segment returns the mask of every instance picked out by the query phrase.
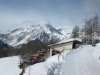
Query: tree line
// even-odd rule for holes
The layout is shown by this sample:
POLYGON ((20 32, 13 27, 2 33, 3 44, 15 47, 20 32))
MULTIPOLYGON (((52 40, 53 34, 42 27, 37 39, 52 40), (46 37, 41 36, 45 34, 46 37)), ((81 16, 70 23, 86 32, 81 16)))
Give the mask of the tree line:
POLYGON ((73 29, 72 34, 72 36, 70 37, 74 38, 78 38, 82 39, 82 42, 86 44, 89 44, 94 45, 100 41, 99 36, 100 38, 100 20, 98 15, 95 15, 95 16, 89 19, 87 19, 85 20, 85 24, 82 28, 78 28, 80 27, 76 25, 73 29))

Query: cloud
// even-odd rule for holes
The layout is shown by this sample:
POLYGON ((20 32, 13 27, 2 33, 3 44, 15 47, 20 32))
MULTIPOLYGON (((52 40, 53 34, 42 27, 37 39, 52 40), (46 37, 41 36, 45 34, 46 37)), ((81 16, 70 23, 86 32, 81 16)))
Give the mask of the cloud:
POLYGON ((61 26, 67 27, 72 26, 70 27, 77 25, 81 26, 84 25, 85 18, 86 19, 93 17, 96 14, 100 15, 100 0, 73 0, 75 2, 72 2, 72 0, 64 0, 59 1, 55 0, 57 1, 52 0, 50 3, 50 0, 41 0, 43 1, 39 0, 40 1, 35 0, 35 3, 33 0, 29 0, 33 2, 30 3, 28 0, 28 3, 27 4, 27 0, 25 0, 25 3, 24 1, 23 3, 24 0, 22 1, 21 2, 23 2, 22 4, 22 6, 20 2, 20 1, 16 2, 10 3, 10 1, 7 5, 7 1, 5 4, 0 4, 0 30, 4 31, 9 29, 12 30, 10 29, 21 27, 25 25, 22 24, 18 25, 18 24, 23 22, 28 21, 36 22, 43 19, 49 20, 54 27, 63 27, 61 26), (53 5, 52 3, 53 1, 53 5), (35 4, 36 3, 38 4, 35 4))
MULTIPOLYGON (((85 19, 91 18, 92 17, 97 14, 100 15, 100 0, 83 0, 83 1, 75 3, 69 2, 70 5, 64 4, 66 5, 61 6, 60 11, 62 15, 63 13, 63 16, 67 18, 68 20, 69 18, 69 21, 73 24, 70 24, 74 26, 74 24, 82 26, 83 24, 84 26, 85 19)), ((77 1, 79 0, 75 0, 77 1)))
POLYGON ((90 16, 97 13, 98 15, 100 12, 100 0, 84 0, 83 5, 83 13, 89 15, 90 13, 90 16))
MULTIPOLYGON (((20 24, 20 27, 18 24, 16 27, 16 24, 21 23, 27 21, 33 21, 33 22, 38 20, 43 18, 41 17, 43 16, 41 16, 37 13, 31 10, 21 10, 23 11, 8 9, 10 8, 6 8, 2 7, 4 8, 0 8, 0 31, 2 31, 2 32, 6 30, 11 30, 15 28, 15 27, 18 28, 22 27, 23 25, 20 24)), ((25 26, 24 25, 24 27, 25 27, 25 26)))

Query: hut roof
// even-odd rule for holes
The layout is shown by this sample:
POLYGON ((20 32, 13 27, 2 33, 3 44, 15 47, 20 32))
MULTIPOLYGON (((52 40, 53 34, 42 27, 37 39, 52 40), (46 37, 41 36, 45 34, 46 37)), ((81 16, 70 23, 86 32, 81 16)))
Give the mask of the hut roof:
POLYGON ((73 38, 69 39, 65 39, 55 44, 51 44, 47 46, 52 46, 62 44, 66 43, 71 42, 77 41, 82 42, 82 40, 78 38, 73 38))

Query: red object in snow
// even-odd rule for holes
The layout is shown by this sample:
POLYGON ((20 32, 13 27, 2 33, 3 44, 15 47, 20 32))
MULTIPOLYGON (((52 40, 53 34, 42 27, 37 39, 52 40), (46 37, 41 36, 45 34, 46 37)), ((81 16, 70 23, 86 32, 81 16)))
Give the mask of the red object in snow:
POLYGON ((32 61, 36 63, 37 62, 39 61, 39 54, 33 54, 32 57, 32 61))
POLYGON ((38 62, 38 57, 33 57, 33 61, 36 62, 38 62))
POLYGON ((38 57, 33 57, 34 62, 38 62, 38 57))

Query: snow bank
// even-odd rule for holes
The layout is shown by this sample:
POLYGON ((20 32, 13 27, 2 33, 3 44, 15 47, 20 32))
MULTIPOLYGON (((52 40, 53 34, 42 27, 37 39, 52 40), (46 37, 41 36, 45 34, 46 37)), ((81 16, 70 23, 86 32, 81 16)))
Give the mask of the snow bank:
POLYGON ((38 63, 34 65, 28 67, 25 72, 24 75, 53 75, 57 74, 58 70, 58 68, 59 68, 57 63, 43 62, 42 63, 38 63))
MULTIPOLYGON (((58 55, 55 55, 55 56, 48 58, 48 60, 44 62, 38 63, 28 67, 26 70, 24 75, 30 75, 28 74, 33 75, 54 75, 58 72, 55 72, 58 70, 57 66, 58 64, 56 63, 58 63, 57 59, 58 55)), ((61 57, 60 56, 60 58, 61 58, 61 57)))
POLYGON ((59 72, 61 74, 62 73, 61 70, 61 66, 60 65, 62 64, 58 63, 51 62, 45 61, 47 62, 38 63, 34 65, 28 67, 25 72, 24 75, 58 75, 59 72))
POLYGON ((62 73, 61 70, 61 66, 64 61, 63 59, 64 55, 70 51, 69 49, 68 51, 66 51, 61 54, 60 53, 59 59, 59 63, 58 60, 58 55, 55 55, 49 58, 44 62, 35 64, 27 68, 24 75, 30 75, 28 74, 33 75, 58 75, 58 73, 61 74, 62 73))
POLYGON ((43 62, 44 63, 38 63, 28 67, 26 70, 24 75, 30 75, 28 74, 33 75, 44 75, 45 73, 45 69, 44 69, 47 63, 43 62))
POLYGON ((60 63, 58 62, 63 63, 64 61, 65 55, 67 55, 67 53, 71 50, 67 50, 65 51, 59 55, 59 61, 58 58, 58 54, 50 57, 46 60, 49 62, 60 63))
POLYGON ((55 62, 53 63, 63 62, 63 59, 61 55, 59 57, 59 62, 58 59, 58 55, 59 54, 55 55, 47 59, 48 62, 55 62))

